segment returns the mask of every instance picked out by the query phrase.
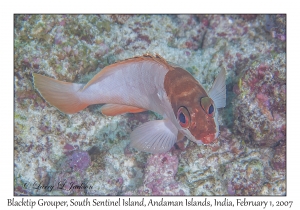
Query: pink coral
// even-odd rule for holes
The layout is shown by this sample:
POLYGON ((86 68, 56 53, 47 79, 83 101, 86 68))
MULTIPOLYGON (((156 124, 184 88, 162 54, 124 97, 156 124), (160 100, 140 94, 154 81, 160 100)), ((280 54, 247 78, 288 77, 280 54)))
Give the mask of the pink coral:
POLYGON ((145 174, 144 186, 145 188, 144 192, 147 191, 154 195, 183 195, 184 191, 180 188, 179 184, 175 181, 174 177, 177 172, 178 164, 178 157, 169 153, 154 155, 149 156, 146 167, 145 174))

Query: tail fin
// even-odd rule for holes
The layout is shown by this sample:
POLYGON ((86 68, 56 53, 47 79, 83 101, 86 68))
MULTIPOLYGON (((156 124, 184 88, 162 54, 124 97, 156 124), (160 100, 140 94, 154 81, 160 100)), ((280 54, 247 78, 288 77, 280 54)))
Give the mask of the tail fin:
POLYGON ((33 79, 35 88, 37 89, 42 96, 50 105, 54 106, 61 111, 68 114, 72 114, 77 112, 85 108, 90 104, 83 103, 80 99, 80 90, 84 85, 74 83, 70 83, 56 80, 42 75, 33 73, 33 79))

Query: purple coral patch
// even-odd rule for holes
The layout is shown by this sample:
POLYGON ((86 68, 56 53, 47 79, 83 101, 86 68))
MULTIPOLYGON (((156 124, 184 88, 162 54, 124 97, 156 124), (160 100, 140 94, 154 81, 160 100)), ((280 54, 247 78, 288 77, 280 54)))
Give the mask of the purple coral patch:
POLYGON ((87 169, 90 165, 91 164, 91 160, 89 154, 87 152, 83 151, 74 151, 69 157, 69 166, 75 170, 78 170, 83 171, 87 169))

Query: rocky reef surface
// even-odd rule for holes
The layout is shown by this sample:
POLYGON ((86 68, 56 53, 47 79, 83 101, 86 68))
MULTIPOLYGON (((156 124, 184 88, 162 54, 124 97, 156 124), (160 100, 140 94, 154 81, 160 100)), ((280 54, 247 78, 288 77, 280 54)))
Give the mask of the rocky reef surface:
POLYGON ((115 15, 14 15, 14 91, 15 95, 14 128, 14 195, 286 195, 286 15, 115 15), (225 68, 227 72, 227 106, 219 110, 220 136, 214 144, 198 146, 189 140, 177 143, 168 153, 155 155, 137 151, 129 146, 129 134, 137 126, 148 121, 158 119, 158 115, 150 111, 134 114, 128 114, 112 117, 103 116, 100 111, 101 105, 93 105, 78 113, 71 115, 64 114, 48 104, 33 87, 32 72, 38 73, 68 82, 85 83, 104 67, 118 61, 146 53, 158 53, 167 60, 182 66, 192 74, 205 88, 209 89, 220 69, 225 68))

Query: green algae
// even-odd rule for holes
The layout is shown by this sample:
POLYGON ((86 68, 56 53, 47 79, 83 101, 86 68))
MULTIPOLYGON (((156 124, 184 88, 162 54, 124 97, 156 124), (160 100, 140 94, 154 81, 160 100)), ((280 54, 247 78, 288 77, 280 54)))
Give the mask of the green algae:
POLYGON ((198 70, 200 69, 195 66, 191 66, 193 67, 188 67, 185 69, 193 75, 198 75, 200 71, 198 70))
POLYGON ((106 20, 104 21, 98 21, 96 24, 96 26, 100 33, 105 32, 103 31, 110 32, 111 30, 111 22, 110 22, 106 20))
POLYGON ((24 122, 20 123, 15 121, 14 126, 15 124, 14 129, 15 135, 19 136, 20 138, 24 138, 24 139, 28 136, 30 129, 29 125, 24 122))
POLYGON ((16 113, 15 112, 14 119, 17 120, 23 121, 27 120, 27 117, 23 115, 16 113))
POLYGON ((185 170, 184 167, 180 167, 179 165, 177 172, 177 175, 179 175, 185 172, 183 171, 185 170))
POLYGON ((226 165, 224 164, 222 164, 219 166, 218 173, 221 177, 222 176, 225 174, 226 170, 226 165))

